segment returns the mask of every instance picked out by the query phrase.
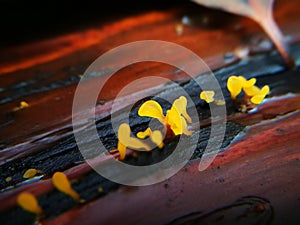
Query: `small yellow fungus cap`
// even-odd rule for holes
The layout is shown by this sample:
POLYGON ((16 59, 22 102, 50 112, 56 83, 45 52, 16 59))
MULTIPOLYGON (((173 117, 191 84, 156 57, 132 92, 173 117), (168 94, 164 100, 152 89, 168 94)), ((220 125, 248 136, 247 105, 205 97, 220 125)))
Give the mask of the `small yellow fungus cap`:
POLYGON ((215 104, 221 106, 221 105, 225 105, 227 103, 223 100, 217 99, 215 100, 215 104))
POLYGON ((140 140, 136 138, 134 138, 130 136, 131 132, 130 126, 128 124, 124 123, 120 125, 118 131, 118 148, 120 155, 120 160, 122 160, 125 158, 126 152, 126 148, 128 147, 135 150, 144 148, 145 149, 148 151, 150 151, 151 150, 149 146, 145 144, 140 140))
POLYGON ((55 172, 53 176, 52 177, 52 181, 54 186, 60 191, 71 197, 76 201, 79 201, 79 195, 76 191, 72 189, 70 182, 65 174, 61 172, 55 172))
POLYGON ((152 131, 150 127, 149 127, 143 132, 139 132, 137 133, 137 137, 143 139, 149 136, 150 136, 151 141, 156 144, 159 148, 162 148, 164 145, 163 141, 163 137, 162 133, 158 130, 152 131))
POLYGON ((202 91, 200 94, 200 99, 201 99, 207 102, 208 103, 214 102, 214 98, 215 92, 213 91, 202 91))
POLYGON ((186 111, 187 102, 186 97, 182 96, 177 99, 174 102, 170 110, 167 111, 166 117, 166 121, 169 126, 176 136, 177 135, 182 134, 191 135, 191 133, 187 128, 187 122, 191 123, 191 119, 189 115, 188 115, 186 111))
POLYGON ((251 86, 255 85, 256 81, 256 78, 252 78, 248 80, 242 76, 238 76, 238 78, 241 82, 241 84, 243 88, 247 87, 251 87, 251 86))
POLYGON ((166 121, 168 125, 169 125, 171 129, 174 133, 176 135, 182 134, 181 116, 180 115, 178 111, 174 108, 172 106, 171 110, 168 110, 166 116, 166 121))
POLYGON ((187 104, 187 100, 184 96, 180 96, 179 98, 174 101, 172 106, 170 110, 167 111, 166 116, 163 115, 163 111, 162 108, 159 103, 153 100, 145 101, 147 102, 143 103, 137 113, 141 116, 146 116, 158 119, 160 122, 166 126, 169 125, 170 129, 174 132, 175 135, 183 134, 190 135, 191 133, 187 128, 187 122, 191 124, 192 121, 186 110, 187 104))
POLYGON ((174 101, 172 106, 171 111, 174 107, 178 112, 178 113, 184 117, 188 123, 191 123, 192 121, 189 115, 188 115, 186 110, 187 106, 187 101, 186 97, 182 96, 179 97, 179 98, 174 101))
POLYGON ((227 81, 227 87, 231 95, 232 100, 233 99, 237 99, 235 98, 241 93, 242 89, 242 83, 240 79, 236 76, 230 76, 227 81))
POLYGON ((145 131, 141 132, 143 131, 137 133, 137 137, 141 139, 143 139, 151 135, 152 132, 149 126, 145 131))
POLYGON ((189 135, 193 134, 191 133, 193 132, 188 130, 187 122, 182 116, 181 119, 181 125, 182 133, 189 136, 189 135))
POLYGON ((19 108, 21 109, 29 107, 29 104, 25 101, 21 101, 20 104, 19 108))
POLYGON ((243 89, 247 96, 252 96, 257 95, 260 91, 260 90, 257 86, 253 85, 255 86, 246 87, 243 89))
POLYGON ((119 151, 119 156, 120 154, 119 159, 121 160, 125 159, 126 153, 126 146, 124 145, 119 141, 118 142, 117 150, 119 151))
POLYGON ((242 76, 230 76, 227 81, 227 87, 228 89, 231 94, 232 99, 236 99, 237 96, 241 93, 242 89, 253 87, 256 82, 256 79, 254 78, 250 78, 252 79, 248 80, 242 76))
POLYGON ((28 179, 32 178, 37 174, 37 170, 35 169, 29 169, 23 174, 23 178, 28 179))
POLYGON ((259 92, 254 95, 250 100, 253 104, 259 104, 265 99, 266 95, 268 95, 270 91, 270 89, 268 85, 266 85, 260 90, 259 91, 259 92))
POLYGON ((171 129, 174 133, 176 135, 184 134, 187 135, 191 135, 192 132, 187 130, 187 123, 184 117, 180 115, 176 109, 175 108, 171 108, 173 109, 167 111, 167 117, 166 115, 167 121, 171 129))
POLYGON ((25 101, 21 101, 19 105, 19 106, 13 108, 13 111, 18 111, 25 108, 29 107, 29 104, 25 101))
POLYGON ((141 106, 138 111, 138 115, 141 116, 147 116, 149 117, 158 119, 161 122, 163 122, 164 118, 163 112, 162 108, 159 103, 153 100, 149 100, 145 102, 141 105, 141 106))
POLYGON ((42 213, 42 210, 38 203, 38 202, 35 196, 32 194, 28 192, 22 192, 22 193, 18 195, 17 200, 18 205, 22 207, 25 210, 38 215, 42 213))

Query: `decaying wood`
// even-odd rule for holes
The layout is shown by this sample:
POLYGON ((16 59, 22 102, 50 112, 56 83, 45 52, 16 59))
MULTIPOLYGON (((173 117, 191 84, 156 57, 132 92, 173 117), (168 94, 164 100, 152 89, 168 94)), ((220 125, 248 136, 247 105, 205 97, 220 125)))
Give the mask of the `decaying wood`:
MULTIPOLYGON (((18 53, 19 58, 7 57, 0 65, 0 191, 0 224, 30 224, 37 218, 16 205, 16 196, 23 191, 29 191, 36 195, 44 212, 41 222, 45 224, 75 224, 83 221, 87 224, 135 224, 210 224, 217 218, 219 224, 232 224, 237 218, 244 217, 239 222, 243 224, 293 224, 300 218, 296 211, 300 207, 299 190, 300 86, 300 72, 299 67, 290 70, 286 68, 278 53, 272 49, 259 46, 259 40, 267 41, 261 30, 253 23, 246 19, 195 6, 191 3, 180 3, 164 10, 145 11, 139 14, 131 13, 105 23, 101 22, 102 28, 88 28, 82 31, 4 49, 11 54, 18 53), (159 75, 176 81, 188 92, 196 105, 201 117, 200 130, 197 123, 190 125, 194 132, 200 132, 199 142, 191 160, 185 168, 168 180, 151 186, 137 188, 120 185, 101 177, 86 164, 76 145, 71 126, 71 111, 73 95, 78 81, 85 68, 100 54, 120 44, 139 39, 162 39, 180 44, 191 49, 205 60, 208 65, 212 67, 224 94, 228 115, 227 129, 221 152, 211 166, 203 172, 198 172, 198 165, 210 133, 210 113, 208 105, 199 99, 200 88, 183 73, 172 67, 155 63, 142 64, 119 71, 126 77, 116 78, 109 86, 99 102, 97 110, 97 128, 102 131, 98 134, 106 143, 108 149, 116 148, 117 140, 109 121, 109 116, 112 99, 124 83, 134 79, 150 75, 159 75), (247 78, 256 77, 259 85, 270 84, 271 92, 266 102, 258 106, 256 110, 248 113, 237 112, 237 106, 231 99, 226 87, 226 80, 231 75, 242 75, 247 78), (86 202, 77 204, 72 199, 53 188, 51 177, 55 171, 64 171, 72 181, 72 186, 86 202), (23 178, 23 173, 31 167, 42 171, 42 176, 28 181, 23 178), (23 99, 29 103, 29 107, 18 111, 13 110, 23 99), (244 48, 250 49, 249 55, 244 58, 235 52, 244 48), (189 16, 191 24, 181 25, 182 16, 189 16), (178 24, 183 26, 183 34, 177 33, 175 28, 178 24), (222 17, 223 23, 216 22, 222 17), (7 181, 6 177, 11 177, 11 181, 7 181), (26 53, 29 48, 32 52, 26 53), (57 51, 58 46, 63 46, 57 51)), ((300 18, 297 8, 299 2, 295 0, 288 4, 279 2, 275 7, 275 17, 284 32, 291 36, 291 53, 298 65, 300 60, 299 29, 300 18)), ((129 150, 125 162, 136 164, 145 164, 154 163, 163 159, 171 153, 177 139, 168 139, 164 151, 156 150, 150 153, 139 153, 136 159, 129 150)), ((176 91, 176 87, 168 84, 157 87, 152 87, 142 92, 166 96, 176 91)), ((138 103, 131 114, 133 132, 145 129, 148 121, 137 116, 138 103)), ((128 93, 126 101, 119 102, 118 118, 124 116, 122 112, 141 90, 137 88, 128 93)), ((102 158, 96 158, 92 163, 99 164, 104 163, 102 158)), ((200 70, 198 79, 204 79, 200 70)))

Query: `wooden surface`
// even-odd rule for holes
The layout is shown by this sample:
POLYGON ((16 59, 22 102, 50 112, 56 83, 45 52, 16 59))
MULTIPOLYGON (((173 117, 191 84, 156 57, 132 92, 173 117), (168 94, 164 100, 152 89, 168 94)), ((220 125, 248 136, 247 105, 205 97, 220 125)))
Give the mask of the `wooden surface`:
MULTIPOLYGON (((135 10, 127 6, 122 14, 118 10, 88 19, 74 16, 79 9, 71 14, 76 20, 62 25, 60 32, 33 32, 31 36, 23 33, 24 41, 4 40, 0 53, 0 161, 1 187, 0 224, 31 224, 35 217, 15 205, 18 193, 27 190, 37 195, 45 215, 41 220, 43 224, 89 224, 151 224, 167 224, 176 219, 178 224, 183 224, 183 220, 196 224, 257 224, 295 224, 300 219, 297 212, 300 207, 299 161, 300 119, 299 113, 300 105, 300 84, 299 67, 292 70, 287 70, 282 60, 273 50, 266 36, 258 25, 248 19, 209 9, 184 1, 177 1, 173 4, 160 4, 156 1, 152 4, 137 4, 135 10), (84 161, 74 142, 71 123, 71 114, 74 91, 81 75, 93 60, 106 51, 125 43, 146 39, 156 39, 174 42, 190 49, 200 56, 213 69, 224 93, 227 105, 229 125, 223 151, 208 169, 201 173, 197 169, 203 148, 197 149, 193 159, 184 169, 168 180, 152 186, 135 188, 122 186, 106 180, 95 173, 84 161), (238 113, 225 87, 227 77, 233 74, 257 78, 259 84, 269 84, 271 88, 270 98, 253 113, 238 113), (66 196, 54 189, 50 178, 55 171, 64 171, 74 183, 75 188, 86 201, 82 204, 76 204, 66 196), (262 200, 266 210, 248 215, 245 220, 238 221, 234 220, 248 208, 243 205, 235 211, 236 200, 255 195, 252 200, 254 207, 262 200), (44 177, 25 183, 22 174, 31 167, 42 170, 44 177), (21 101, 28 101, 29 107, 15 112, 21 101), (238 53, 245 49, 250 51, 248 57, 240 59, 238 53), (182 25, 181 20, 185 15, 191 20, 190 25, 182 25), (176 26, 183 26, 183 34, 176 33, 176 26), (73 25, 81 19, 84 20, 79 27, 73 25), (100 186, 105 190, 101 194, 97 191, 100 186), (199 212, 193 216, 183 217, 193 212, 199 212), (6 182, 6 177, 12 177, 12 181, 6 182), (221 220, 214 221, 222 215, 221 220)), ((108 131, 103 132, 103 137, 109 137, 111 148, 116 147, 116 138, 111 137, 111 132, 107 124, 111 102, 122 86, 134 79, 151 75, 158 75, 177 81, 189 90, 188 77, 177 69, 166 65, 155 63, 142 63, 120 71, 99 99, 104 106, 99 108, 97 126, 108 131)), ((298 0, 289 1, 277 0, 275 6, 275 18, 282 30, 289 38, 293 57, 299 65, 300 59, 299 33, 300 17, 298 0)), ((205 136, 209 131, 209 107, 195 98, 198 109, 203 111, 203 127, 199 132, 205 136)), ((150 85, 143 93, 162 92, 166 95, 170 94, 175 90, 168 86, 156 89, 150 85)), ((7 31, 8 38, 20 33, 10 27, 7 31)), ((137 86, 128 95, 132 99, 140 90, 137 86)), ((134 130, 145 126, 144 122, 137 120, 134 130)), ((139 156, 153 163, 151 156, 139 156)), ((41 21, 52 21, 46 16, 41 17, 41 21)), ((119 107, 124 108, 128 102, 122 102, 119 107)), ((197 90, 192 89, 191 93, 197 95, 197 90)), ((101 159, 97 159, 95 163, 101 163, 101 159)), ((168 143, 165 152, 169 151, 168 143)))

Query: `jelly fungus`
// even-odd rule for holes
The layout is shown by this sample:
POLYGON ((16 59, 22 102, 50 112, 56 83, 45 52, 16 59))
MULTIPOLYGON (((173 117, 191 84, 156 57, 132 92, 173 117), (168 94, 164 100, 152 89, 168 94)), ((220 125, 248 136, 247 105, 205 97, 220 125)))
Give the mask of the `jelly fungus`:
POLYGON ((256 93, 252 97, 250 100, 252 103, 258 105, 256 104, 260 104, 265 98, 267 94, 268 95, 270 91, 270 89, 268 85, 266 85, 256 93))
POLYGON ((68 195, 74 199, 75 201, 79 201, 79 194, 73 189, 72 188, 70 182, 65 174, 61 172, 55 172, 52 178, 53 185, 60 191, 67 195, 68 195))
POLYGON ((145 144, 140 140, 136 138, 134 138, 130 136, 131 132, 130 126, 128 124, 124 123, 120 125, 118 131, 118 148, 120 156, 120 160, 123 160, 125 157, 126 153, 126 149, 127 147, 135 150, 144 148, 145 149, 148 151, 150 151, 151 150, 149 146, 145 144))
POLYGON ((248 80, 241 76, 230 76, 227 81, 227 87, 231 95, 232 100, 233 99, 237 99, 236 98, 241 92, 243 88, 248 88, 252 86, 256 83, 256 79, 254 78, 250 78, 252 79, 248 80))
POLYGON ((227 83, 227 87, 231 94, 232 99, 236 99, 236 96, 240 94, 242 90, 245 92, 245 98, 250 100, 251 103, 256 105, 261 103, 264 99, 269 93, 270 89, 268 85, 265 85, 261 90, 259 87, 255 86, 256 80, 255 78, 248 80, 241 76, 232 76, 228 78, 227 83))
POLYGON ((206 102, 209 103, 214 102, 214 98, 215 92, 213 91, 202 91, 200 94, 200 98, 206 102))
POLYGON ((28 179, 32 178, 37 174, 37 170, 35 169, 31 169, 33 168, 29 169, 23 174, 23 178, 28 179))
POLYGON ((185 134, 187 135, 191 135, 191 130, 190 132, 187 128, 187 123, 191 123, 192 121, 186 110, 187 104, 187 99, 183 96, 181 96, 173 102, 171 109, 166 111, 166 116, 164 116, 162 108, 159 103, 153 100, 151 100, 144 102, 141 106, 138 111, 138 115, 141 116, 145 116, 158 119, 165 127, 168 127, 168 125, 175 135, 185 134))
POLYGON ((38 202, 35 196, 32 194, 28 192, 22 192, 22 193, 18 195, 17 200, 18 205, 22 207, 25 210, 38 215, 42 213, 42 210, 38 203, 38 202))
POLYGON ((21 109, 29 107, 29 104, 27 102, 23 101, 21 101, 20 104, 19 108, 21 109))
POLYGON ((137 133, 137 137, 143 139, 147 137, 150 137, 151 141, 156 144, 159 148, 163 148, 164 145, 163 140, 163 136, 161 132, 161 131, 158 130, 152 131, 149 126, 144 132, 139 132, 137 133))

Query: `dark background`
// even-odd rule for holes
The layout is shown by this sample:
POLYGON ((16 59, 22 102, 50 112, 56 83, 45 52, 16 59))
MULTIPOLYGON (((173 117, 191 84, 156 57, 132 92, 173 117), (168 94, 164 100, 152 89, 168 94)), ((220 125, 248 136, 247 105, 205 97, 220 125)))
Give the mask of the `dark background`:
POLYGON ((36 1, 6 0, 0 0, 0 45, 1 47, 14 45, 42 38, 69 32, 86 28, 95 24, 104 23, 108 21, 115 20, 128 14, 129 15, 133 13, 141 13, 145 11, 158 10, 163 10, 167 8, 174 7, 174 5, 184 2, 187 4, 194 4, 187 0, 113 0, 109 1, 97 0, 87 0, 83 1, 65 0, 61 1, 55 0, 36 1))

